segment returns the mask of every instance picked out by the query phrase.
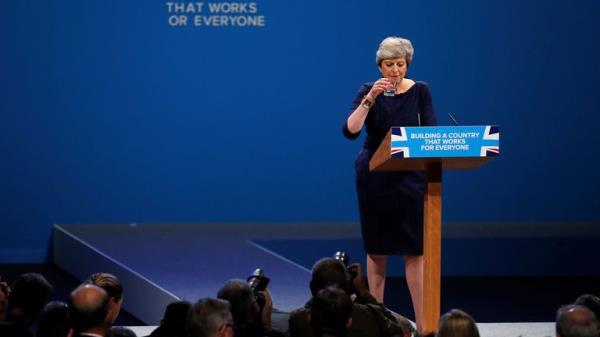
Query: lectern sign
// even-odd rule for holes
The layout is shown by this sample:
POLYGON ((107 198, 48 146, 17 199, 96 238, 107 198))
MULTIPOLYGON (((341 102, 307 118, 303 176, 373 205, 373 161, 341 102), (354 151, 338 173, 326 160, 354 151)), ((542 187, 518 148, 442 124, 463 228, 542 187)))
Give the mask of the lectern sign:
POLYGON ((442 126, 440 127, 395 127, 391 128, 391 158, 400 158, 467 157, 491 157, 498 156, 499 152, 499 126, 442 126))

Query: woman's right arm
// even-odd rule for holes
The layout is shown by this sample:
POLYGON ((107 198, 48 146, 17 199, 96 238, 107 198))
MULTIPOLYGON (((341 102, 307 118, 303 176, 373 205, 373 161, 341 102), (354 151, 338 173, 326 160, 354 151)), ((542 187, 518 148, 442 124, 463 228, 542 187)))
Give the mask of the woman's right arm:
POLYGON ((375 99, 367 93, 362 99, 360 103, 352 113, 351 113, 346 122, 348 131, 353 134, 358 134, 361 130, 368 114, 369 110, 374 103, 375 99))
POLYGON ((378 95, 382 93, 387 84, 386 79, 380 79, 374 83, 372 87, 362 87, 354 102, 355 109, 352 112, 347 119, 344 132, 348 138, 356 138, 360 132, 368 115, 369 111, 378 95))

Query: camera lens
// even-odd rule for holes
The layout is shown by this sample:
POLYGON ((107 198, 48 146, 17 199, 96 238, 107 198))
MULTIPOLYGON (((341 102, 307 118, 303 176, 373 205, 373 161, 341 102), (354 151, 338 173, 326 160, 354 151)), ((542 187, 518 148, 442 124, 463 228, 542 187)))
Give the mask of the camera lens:
POLYGON ((253 292, 264 291, 268 285, 270 279, 266 277, 263 270, 259 268, 257 268, 252 275, 248 277, 247 281, 249 286, 252 291, 253 292))
POLYGON ((334 259, 335 259, 342 262, 345 266, 348 266, 349 260, 348 256, 345 252, 341 251, 337 251, 334 255, 334 259))

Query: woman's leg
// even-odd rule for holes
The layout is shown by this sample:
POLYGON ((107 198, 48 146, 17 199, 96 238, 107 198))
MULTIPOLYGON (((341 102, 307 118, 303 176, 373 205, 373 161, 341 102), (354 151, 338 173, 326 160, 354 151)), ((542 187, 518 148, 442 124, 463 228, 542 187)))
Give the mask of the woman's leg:
POLYGON ((386 255, 379 255, 367 254, 367 273, 369 289, 370 292, 375 298, 378 302, 383 303, 386 273, 387 257, 386 255))
POLYGON ((415 314, 415 320, 418 332, 422 333, 422 326, 423 310, 422 306, 423 294, 423 264, 424 260, 422 255, 416 256, 404 256, 405 264, 405 270, 406 278, 410 293, 415 314))

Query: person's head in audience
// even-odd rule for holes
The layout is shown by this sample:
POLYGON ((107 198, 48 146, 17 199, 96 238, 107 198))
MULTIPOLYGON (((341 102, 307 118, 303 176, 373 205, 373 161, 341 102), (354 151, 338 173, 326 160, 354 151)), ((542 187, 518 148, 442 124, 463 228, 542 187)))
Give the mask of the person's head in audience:
POLYGON ((97 273, 90 276, 90 279, 86 283, 92 284, 102 288, 108 293, 109 299, 109 304, 107 320, 111 327, 119 315, 122 305, 123 301, 123 288, 121 283, 119 279, 115 276, 111 274, 107 273, 97 273))
POLYGON ((74 290, 70 295, 69 314, 71 326, 74 331, 75 336, 82 333, 90 334, 97 334, 102 336, 106 335, 108 330, 107 319, 109 300, 109 296, 105 290, 97 286, 89 284, 84 284, 74 290))
POLYGON ((600 337, 600 299, 598 296, 591 294, 585 294, 578 297, 574 304, 581 305, 586 307, 593 312, 596 318, 600 337))
POLYGON ((174 337, 182 337, 186 336, 186 322, 191 305, 191 303, 187 301, 176 301, 167 305, 164 315, 160 323, 160 326, 153 331, 150 336, 155 337, 163 336, 174 337))
POLYGON ((22 275, 13 283, 9 299, 6 321, 16 323, 20 325, 27 326, 31 325, 37 318, 50 298, 54 287, 45 279, 43 275, 36 273, 26 273, 22 275))
POLYGON ((459 309, 452 309, 441 317, 439 323, 439 327, 437 335, 439 337, 479 337, 480 335, 475 320, 467 313, 459 309))
POLYGON ((188 337, 233 337, 234 333, 233 329, 234 325, 229 303, 227 301, 219 299, 206 298, 198 301, 188 312, 187 327, 188 337))
POLYGON ((410 336, 413 330, 408 320, 402 317, 398 317, 388 310, 371 295, 366 288, 361 265, 355 262, 346 267, 345 262, 330 257, 326 257, 319 260, 313 265, 310 283, 311 297, 304 306, 291 312, 288 321, 288 329, 291 336, 334 336, 343 335, 347 329, 348 336, 410 336), (353 301, 346 301, 354 295, 353 301), (347 304, 352 305, 349 311, 347 304), (316 331, 321 326, 321 331, 316 331))
POLYGON ((37 323, 36 337, 67 337, 69 333, 70 327, 68 312, 68 305, 64 302, 58 301, 48 302, 41 314, 37 323))
POLYGON ((230 308, 235 326, 235 336, 254 336, 261 335, 264 331, 272 331, 271 320, 272 302, 270 296, 267 291, 262 292, 258 295, 262 296, 265 304, 262 307, 258 304, 256 295, 251 289, 247 282, 239 279, 233 279, 226 282, 224 286, 218 291, 217 298, 227 300, 230 304, 230 308))
POLYGON ((326 257, 328 258, 323 258, 316 262, 312 269, 312 278, 310 282, 310 287, 313 297, 321 290, 331 286, 336 287, 345 291, 348 292, 350 285, 350 281, 344 265, 343 263, 333 258, 326 257))
POLYGON ((572 305, 563 306, 557 310, 556 327, 556 337, 597 337, 598 334, 596 318, 593 312, 586 307, 581 305, 571 304, 572 305))
POLYGON ((109 335, 111 337, 137 337, 136 333, 132 330, 126 327, 119 326, 115 326, 110 328, 109 335))
POLYGON ((347 331, 350 327, 352 322, 352 314, 353 306, 351 298, 344 290, 334 287, 328 287, 319 291, 312 299, 310 310, 310 322, 316 337, 323 337, 328 336, 335 337, 341 337, 346 336, 347 331))

